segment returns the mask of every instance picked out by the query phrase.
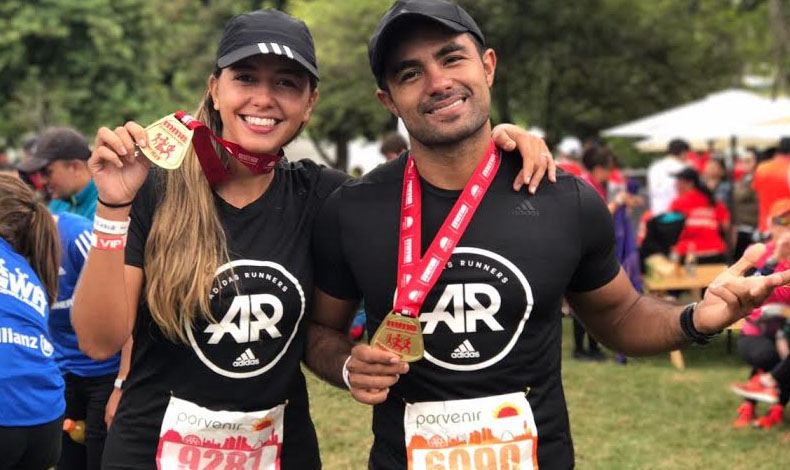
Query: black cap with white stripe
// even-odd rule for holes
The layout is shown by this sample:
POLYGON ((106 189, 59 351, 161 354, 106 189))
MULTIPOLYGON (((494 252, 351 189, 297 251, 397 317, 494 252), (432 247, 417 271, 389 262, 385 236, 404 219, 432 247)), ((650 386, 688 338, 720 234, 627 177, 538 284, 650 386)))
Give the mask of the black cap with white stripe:
POLYGON ((265 9, 242 14, 234 17, 227 22, 220 42, 217 54, 217 67, 225 68, 242 59, 259 54, 271 54, 282 55, 295 61, 301 65, 317 80, 319 79, 314 44, 311 34, 305 23, 280 11, 272 9, 265 9))
POLYGON ((469 33, 479 42, 481 46, 485 46, 485 39, 482 32, 472 17, 461 7, 453 3, 442 0, 411 0, 407 1, 396 1, 381 19, 369 42, 368 51, 371 69, 379 85, 383 85, 383 79, 386 56, 393 41, 399 39, 398 35, 392 33, 397 30, 397 26, 417 18, 429 20, 439 24, 457 33, 469 33))

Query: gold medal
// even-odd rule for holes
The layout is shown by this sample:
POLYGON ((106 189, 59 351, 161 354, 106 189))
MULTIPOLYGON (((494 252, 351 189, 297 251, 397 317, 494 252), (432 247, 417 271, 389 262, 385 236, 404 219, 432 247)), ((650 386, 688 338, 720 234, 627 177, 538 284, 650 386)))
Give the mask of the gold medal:
POLYGON ((372 347, 389 351, 399 356, 403 362, 414 362, 419 360, 423 357, 424 351, 424 347, 420 322, 418 318, 389 312, 385 317, 377 330, 374 334, 370 343, 372 347))
POLYGON ((163 168, 170 170, 179 168, 191 146, 192 138, 194 131, 189 129, 171 113, 146 128, 147 145, 139 150, 153 163, 163 168))

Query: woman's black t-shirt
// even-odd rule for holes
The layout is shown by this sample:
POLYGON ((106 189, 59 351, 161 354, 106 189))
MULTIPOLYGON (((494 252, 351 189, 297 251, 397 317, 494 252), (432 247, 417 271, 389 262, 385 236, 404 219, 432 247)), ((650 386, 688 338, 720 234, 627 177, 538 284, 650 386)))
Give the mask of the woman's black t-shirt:
MULTIPOLYGON (((348 177, 342 173, 319 166, 309 161, 283 162, 277 166, 272 184, 260 198, 241 209, 233 207, 215 195, 215 204, 227 238, 230 262, 219 268, 215 279, 220 286, 211 290, 212 323, 199 319, 188 335, 189 343, 175 343, 165 338, 153 319, 142 294, 133 335, 134 343, 130 373, 125 382, 123 395, 106 443, 103 469, 154 469, 163 417, 172 397, 212 410, 249 412, 269 409, 285 403, 281 460, 283 470, 318 469, 320 465, 316 435, 309 413, 305 380, 300 368, 313 285, 313 271, 309 242, 314 218, 325 198, 348 177)), ((133 203, 125 264, 142 268, 145 245, 156 207, 162 195, 163 180, 161 172, 154 170, 133 203)), ((197 255, 190 262, 200 262, 197 255)))

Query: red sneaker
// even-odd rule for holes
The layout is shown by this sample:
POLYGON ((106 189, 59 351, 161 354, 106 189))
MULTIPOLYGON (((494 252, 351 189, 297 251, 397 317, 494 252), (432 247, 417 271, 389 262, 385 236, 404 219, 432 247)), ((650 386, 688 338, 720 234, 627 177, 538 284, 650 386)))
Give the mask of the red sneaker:
POLYGON ((745 428, 751 424, 755 417, 755 405, 751 402, 745 402, 741 404, 737 410, 738 418, 733 422, 733 426, 737 428, 745 428))
POLYGON ((759 428, 769 429, 772 427, 782 423, 783 417, 783 411, 784 407, 781 405, 775 405, 771 407, 766 415, 761 417, 756 421, 755 426, 759 428))
POLYGON ((731 390, 735 393, 745 398, 768 403, 777 403, 779 394, 777 386, 771 386, 767 387, 762 384, 760 380, 760 374, 756 374, 747 382, 731 383, 731 390))

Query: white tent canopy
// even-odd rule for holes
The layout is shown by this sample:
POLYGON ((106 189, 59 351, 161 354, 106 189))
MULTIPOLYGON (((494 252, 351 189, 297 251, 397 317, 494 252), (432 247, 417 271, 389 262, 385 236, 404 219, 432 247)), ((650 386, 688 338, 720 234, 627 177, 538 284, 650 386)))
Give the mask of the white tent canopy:
POLYGON ((787 126, 782 124, 781 119, 790 118, 790 99, 784 98, 773 100, 764 98, 754 93, 742 90, 731 89, 712 94, 702 99, 628 123, 605 130, 601 135, 613 137, 645 137, 636 146, 642 151, 664 151, 670 139, 681 138, 689 141, 693 148, 707 148, 711 145, 718 148, 729 147, 734 136, 740 143, 746 145, 764 145, 774 143, 782 136, 782 132, 787 126), (780 124, 766 124, 778 120, 780 124))

